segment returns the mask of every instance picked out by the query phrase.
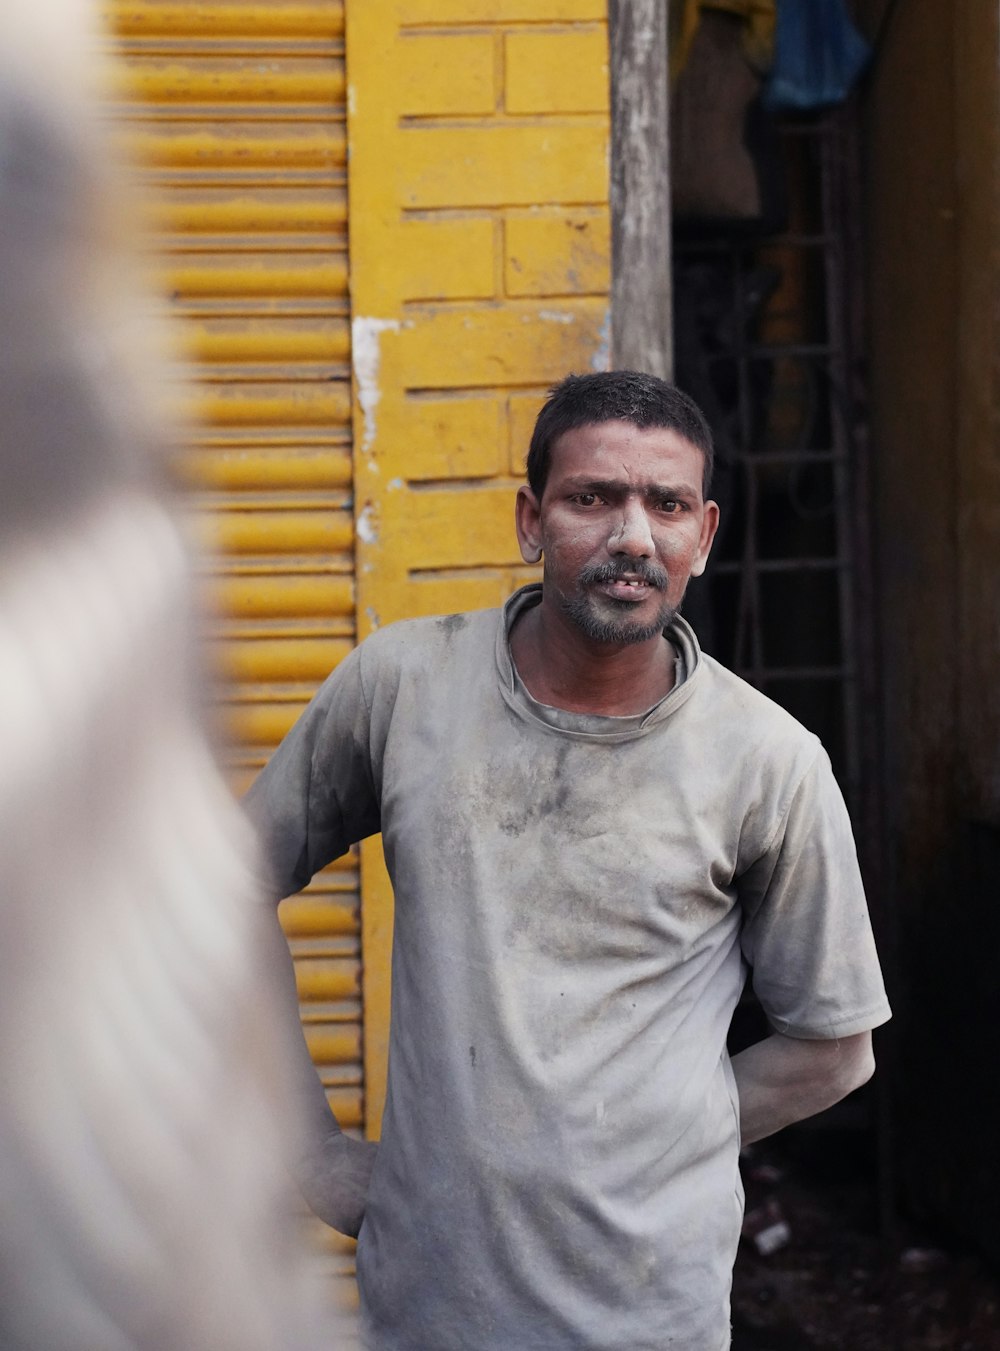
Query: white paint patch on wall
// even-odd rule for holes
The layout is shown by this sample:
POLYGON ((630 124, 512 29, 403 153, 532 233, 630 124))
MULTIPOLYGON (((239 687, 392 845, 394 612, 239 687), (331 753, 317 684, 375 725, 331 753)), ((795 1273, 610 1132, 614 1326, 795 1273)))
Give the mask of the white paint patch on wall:
POLYGON ((402 326, 399 320, 358 317, 354 319, 352 325, 352 360, 364 425, 361 450, 366 453, 375 440, 377 429, 376 412, 381 396, 379 377, 381 357, 380 347, 381 335, 385 332, 398 332, 402 326))
POLYGON ((367 504, 358 516, 356 522, 356 534, 361 541, 367 544, 373 544, 378 541, 378 533, 374 518, 374 512, 371 504, 367 504))

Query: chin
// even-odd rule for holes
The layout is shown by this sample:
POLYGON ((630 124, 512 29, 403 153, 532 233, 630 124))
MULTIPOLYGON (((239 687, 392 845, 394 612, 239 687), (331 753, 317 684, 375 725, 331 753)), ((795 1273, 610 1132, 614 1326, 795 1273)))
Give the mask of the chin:
POLYGON ((563 609, 582 632, 593 641, 617 645, 632 645, 645 642, 661 635, 677 614, 677 607, 664 603, 652 617, 636 613, 637 608, 625 602, 618 604, 612 601, 598 609, 588 597, 563 598, 563 609))

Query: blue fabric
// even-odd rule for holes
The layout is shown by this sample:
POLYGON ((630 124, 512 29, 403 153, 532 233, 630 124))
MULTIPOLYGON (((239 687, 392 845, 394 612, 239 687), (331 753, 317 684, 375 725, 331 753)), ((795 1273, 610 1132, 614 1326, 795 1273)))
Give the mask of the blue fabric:
POLYGON ((763 95, 764 104, 772 110, 811 110, 843 102, 860 76, 870 56, 870 46, 853 25, 843 0, 777 0, 774 65, 763 95))

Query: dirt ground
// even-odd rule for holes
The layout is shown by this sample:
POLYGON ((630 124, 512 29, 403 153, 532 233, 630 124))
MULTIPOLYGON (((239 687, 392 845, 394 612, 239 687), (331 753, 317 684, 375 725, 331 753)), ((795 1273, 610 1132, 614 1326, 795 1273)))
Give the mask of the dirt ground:
POLYGON ((748 1218, 735 1271, 733 1299, 733 1351, 1000 1351, 1000 1280, 975 1255, 950 1248, 943 1236, 921 1231, 900 1220, 892 1242, 880 1237, 873 1171, 860 1145, 841 1138, 825 1138, 802 1131, 752 1148, 743 1158, 748 1218))

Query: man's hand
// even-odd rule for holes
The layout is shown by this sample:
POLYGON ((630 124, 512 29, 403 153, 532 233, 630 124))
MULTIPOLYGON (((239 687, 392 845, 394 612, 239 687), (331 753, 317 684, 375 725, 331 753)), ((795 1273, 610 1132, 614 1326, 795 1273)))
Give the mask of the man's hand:
POLYGON ((749 1144, 829 1107, 868 1080, 875 1070, 870 1031, 837 1040, 806 1040, 775 1034, 737 1054, 732 1062, 740 1099, 740 1119, 742 1143, 749 1144))
POLYGON ((307 1048, 299 1021, 298 999, 291 956, 274 911, 262 903, 258 917, 258 938, 265 966, 274 982, 276 1014, 284 1024, 284 1045, 294 1102, 295 1135, 285 1159, 305 1201, 322 1220, 344 1234, 356 1238, 364 1217, 367 1194, 378 1145, 344 1136, 333 1116, 307 1048))
POLYGON ((351 1237, 357 1237, 364 1217, 368 1191, 378 1149, 376 1142, 360 1141, 339 1132, 329 1134, 322 1147, 303 1159, 297 1174, 297 1179, 304 1198, 316 1215, 331 1227, 351 1237))

